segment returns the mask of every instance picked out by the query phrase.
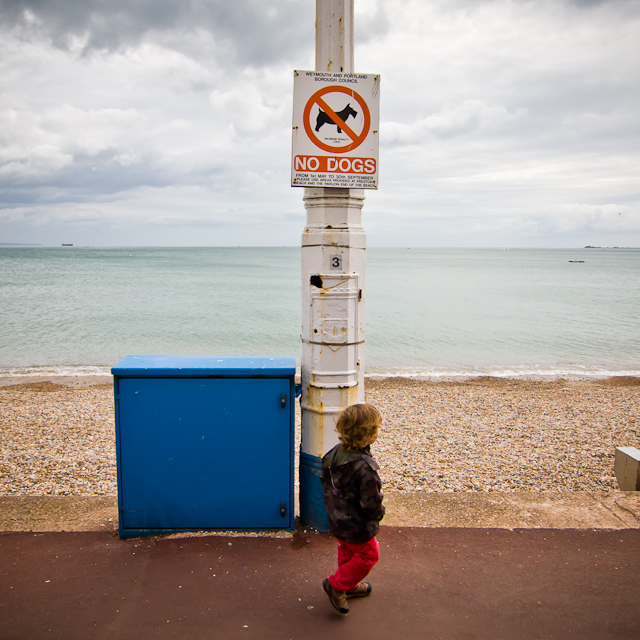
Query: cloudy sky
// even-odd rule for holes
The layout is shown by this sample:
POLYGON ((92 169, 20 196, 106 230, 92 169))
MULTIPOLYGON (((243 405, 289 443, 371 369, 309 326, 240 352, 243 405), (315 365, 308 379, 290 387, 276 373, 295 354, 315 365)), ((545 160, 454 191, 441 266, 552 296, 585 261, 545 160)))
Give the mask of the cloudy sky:
MULTIPOLYGON (((293 69, 314 69, 314 0, 0 0, 0 243, 104 245, 298 245, 306 217, 300 189, 290 187, 293 69)), ((368 192, 362 219, 370 246, 511 246, 515 247, 640 246, 640 0, 355 0, 355 71, 381 74, 380 189, 368 192)))

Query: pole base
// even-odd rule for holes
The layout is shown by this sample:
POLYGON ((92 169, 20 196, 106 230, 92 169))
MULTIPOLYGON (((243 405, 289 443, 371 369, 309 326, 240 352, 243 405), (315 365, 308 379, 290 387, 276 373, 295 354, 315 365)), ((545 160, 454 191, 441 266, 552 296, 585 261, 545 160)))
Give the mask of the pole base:
POLYGON ((321 480, 321 458, 300 452, 300 468, 299 472, 300 480, 300 518, 302 522, 312 527, 321 532, 329 532, 329 523, 324 502, 324 495, 321 480))

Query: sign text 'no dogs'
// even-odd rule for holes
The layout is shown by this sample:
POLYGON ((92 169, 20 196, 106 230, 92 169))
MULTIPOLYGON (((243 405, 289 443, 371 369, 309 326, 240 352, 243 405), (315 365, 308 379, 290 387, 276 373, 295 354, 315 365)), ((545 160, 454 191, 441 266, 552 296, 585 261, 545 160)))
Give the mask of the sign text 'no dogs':
POLYGON ((342 73, 311 71, 294 71, 292 186, 313 187, 363 188, 376 189, 378 185, 379 94, 380 76, 372 74, 342 73))

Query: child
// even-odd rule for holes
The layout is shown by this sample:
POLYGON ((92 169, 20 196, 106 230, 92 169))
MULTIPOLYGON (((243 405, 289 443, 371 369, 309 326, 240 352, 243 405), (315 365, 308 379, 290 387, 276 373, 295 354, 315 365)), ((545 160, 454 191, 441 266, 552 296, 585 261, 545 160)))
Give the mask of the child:
POLYGON ((344 614, 349 613, 347 598, 366 596, 371 592, 371 584, 362 581, 369 573, 379 558, 379 546, 375 537, 379 530, 379 523, 385 512, 382 502, 381 483, 377 472, 379 468, 370 453, 370 445, 375 442, 382 419, 377 409, 370 404, 358 404, 347 407, 338 417, 336 429, 341 442, 323 457, 321 475, 324 492, 324 498, 331 532, 338 540, 338 571, 323 581, 323 587, 335 609, 344 614))

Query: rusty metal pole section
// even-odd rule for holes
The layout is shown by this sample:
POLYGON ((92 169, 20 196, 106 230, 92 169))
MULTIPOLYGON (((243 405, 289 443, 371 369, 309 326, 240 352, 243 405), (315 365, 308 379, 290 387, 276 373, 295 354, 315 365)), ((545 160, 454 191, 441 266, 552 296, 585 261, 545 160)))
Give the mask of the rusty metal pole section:
POLYGON ((377 101, 380 76, 353 73, 353 0, 316 0, 316 72, 294 72, 294 140, 292 186, 305 186, 304 201, 308 219, 302 235, 302 366, 302 436, 300 458, 300 513, 302 521, 320 530, 328 530, 320 474, 322 456, 338 442, 335 426, 337 414, 349 405, 364 401, 364 305, 366 237, 361 218, 365 188, 377 188, 377 166, 378 108, 371 108, 371 94, 377 101), (296 81, 305 92, 296 110, 296 81), (295 146, 304 137, 306 146, 295 146), (372 139, 376 152, 370 150, 372 139))

